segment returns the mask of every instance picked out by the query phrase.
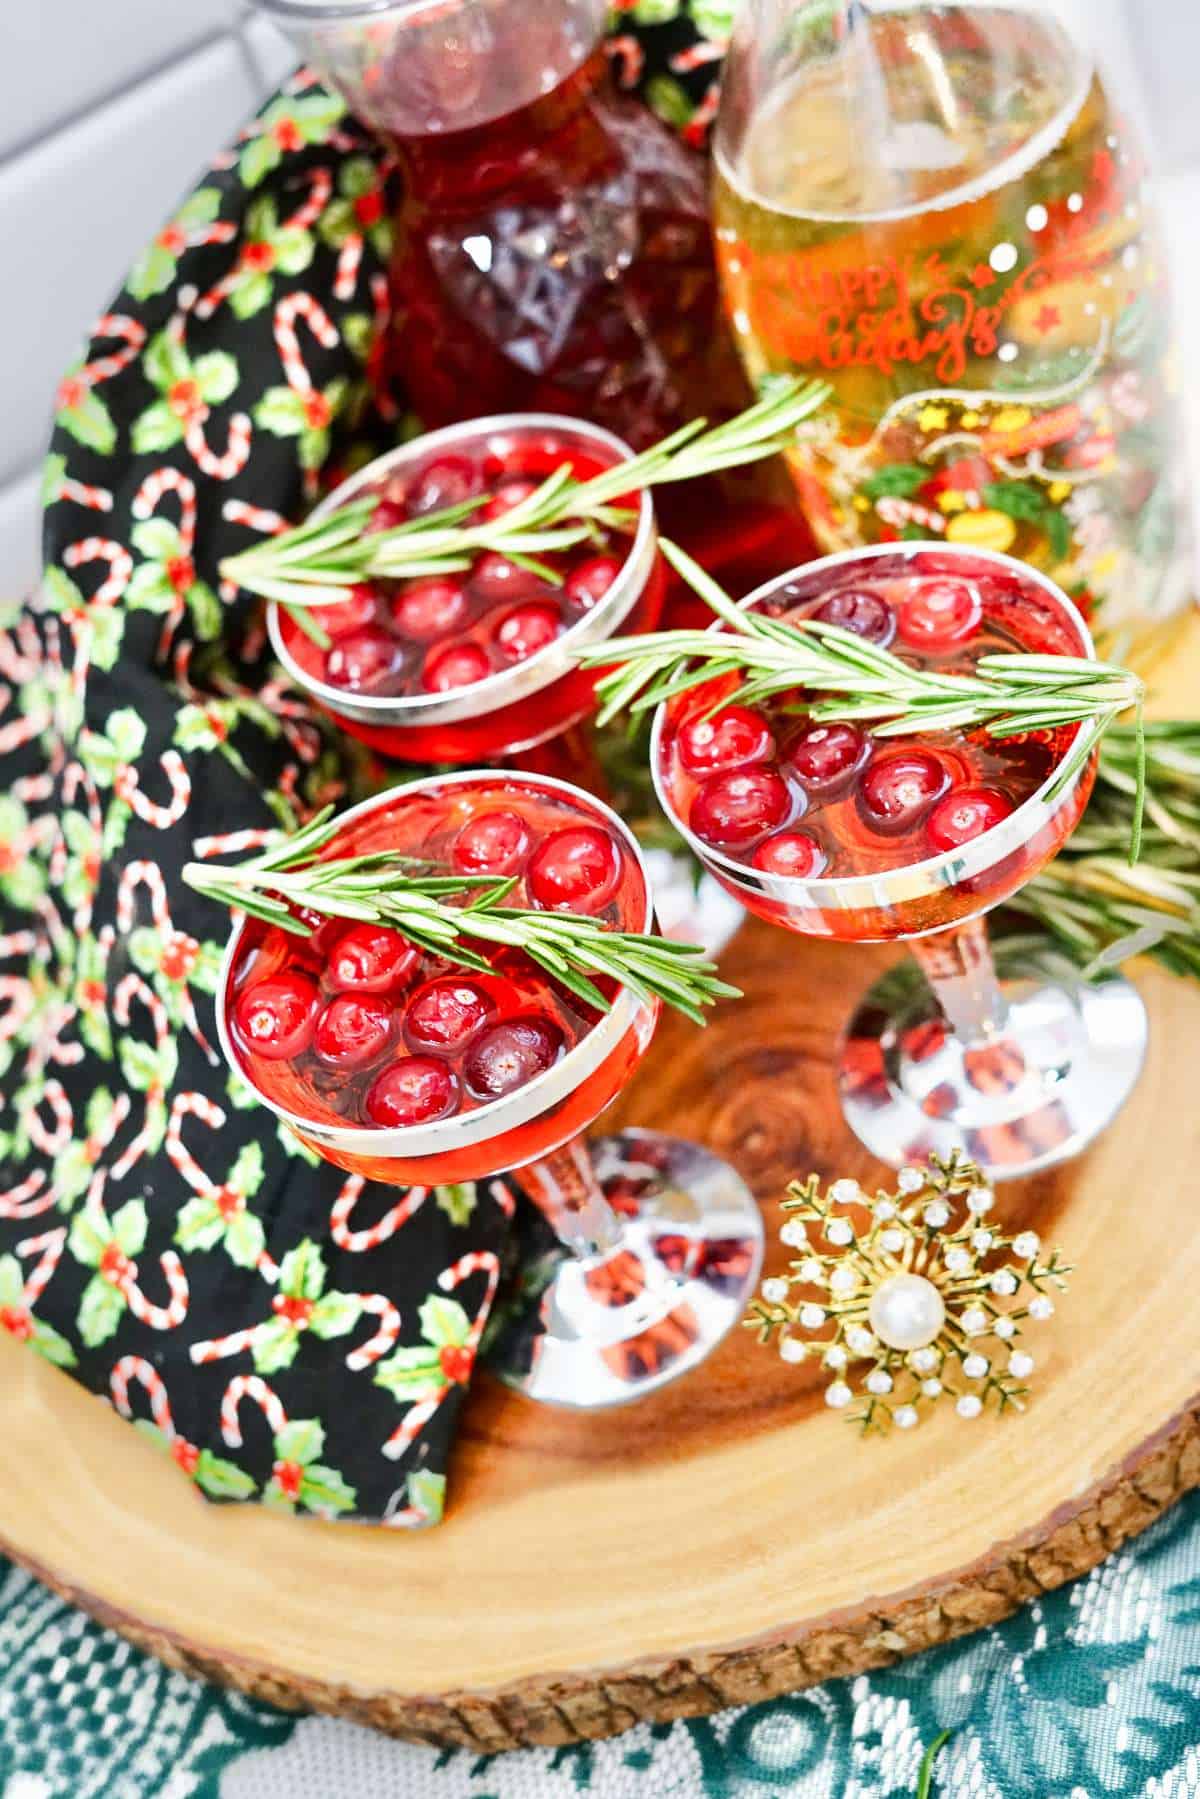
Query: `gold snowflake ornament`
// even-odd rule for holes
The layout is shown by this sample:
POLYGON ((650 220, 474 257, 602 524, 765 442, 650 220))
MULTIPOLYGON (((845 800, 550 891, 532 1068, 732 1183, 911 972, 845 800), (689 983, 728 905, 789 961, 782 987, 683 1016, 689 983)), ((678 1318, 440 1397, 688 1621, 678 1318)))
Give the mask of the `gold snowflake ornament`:
POLYGON ((835 1180, 822 1198, 818 1176, 791 1185, 780 1239, 797 1253, 786 1276, 767 1278, 746 1322, 790 1364, 818 1362, 829 1377, 823 1397, 864 1429, 917 1426, 923 1411, 948 1398, 961 1418, 976 1419, 987 1406, 1022 1409, 1035 1361, 1022 1345, 1025 1326, 1051 1318, 1055 1308, 1049 1290, 1065 1290, 1070 1271, 1057 1249, 1045 1254, 1034 1231, 1006 1235, 987 1222, 995 1198, 977 1166, 957 1153, 926 1168, 900 1168, 895 1191, 867 1195, 854 1179, 835 1180))

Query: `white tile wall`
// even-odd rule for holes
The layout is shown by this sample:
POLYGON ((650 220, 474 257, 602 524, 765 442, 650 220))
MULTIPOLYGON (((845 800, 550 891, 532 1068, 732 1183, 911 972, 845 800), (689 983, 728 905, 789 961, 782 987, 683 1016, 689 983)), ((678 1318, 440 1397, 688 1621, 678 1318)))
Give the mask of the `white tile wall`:
MULTIPOLYGON (((37 478, 56 380, 139 249, 194 179, 200 168, 289 67, 289 52, 266 21, 246 19, 242 0, 0 0, 0 220, 8 269, 24 259, 28 274, 0 285, 0 342, 7 346, 0 431, 0 594, 27 587, 38 571, 37 478)), ((1140 100, 1165 174, 1162 191, 1177 268, 1180 327, 1196 441, 1200 441, 1200 314, 1191 302, 1200 281, 1200 109, 1195 105, 1193 76, 1200 57, 1200 7, 1195 0, 1058 0, 1078 11, 1080 26, 1140 100)))

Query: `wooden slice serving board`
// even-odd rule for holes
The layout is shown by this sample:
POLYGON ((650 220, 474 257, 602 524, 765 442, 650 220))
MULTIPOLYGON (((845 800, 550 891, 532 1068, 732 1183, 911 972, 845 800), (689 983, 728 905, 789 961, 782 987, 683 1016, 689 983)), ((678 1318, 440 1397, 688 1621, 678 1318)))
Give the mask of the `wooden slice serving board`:
MULTIPOLYGON (((750 1701, 884 1663, 1002 1617, 1023 1601, 1089 1568, 1200 1481, 1200 1232, 1195 1225, 1200 1139, 1196 1078, 1200 991, 1149 969, 1138 976, 1153 1019, 1149 1065, 1127 1113, 1091 1153, 1068 1167, 1002 1191, 997 1216, 1061 1244, 1079 1272, 1052 1322, 1038 1330, 1036 1392, 1026 1415, 961 1422, 947 1408, 910 1433, 864 1440, 822 1404, 815 1382, 737 1332, 698 1373, 629 1409, 587 1418, 535 1407, 485 1381, 473 1392, 455 1461, 445 1524, 421 1535, 281 1519, 254 1507, 211 1507, 102 1402, 7 1339, 0 1346, 0 1545, 50 1584, 163 1659, 289 1706, 324 1708, 404 1736, 489 1750, 612 1734, 628 1726, 750 1701)), ((754 924, 738 937, 723 965, 747 996, 703 1033, 669 1019, 613 1121, 657 1125, 709 1144, 741 1169, 765 1205, 770 1269, 780 1266, 778 1197, 796 1172, 881 1178, 842 1127, 830 1068, 849 1001, 887 956, 812 945, 754 924)), ((1170 673, 1178 697, 1200 663, 1195 639, 1170 673)))

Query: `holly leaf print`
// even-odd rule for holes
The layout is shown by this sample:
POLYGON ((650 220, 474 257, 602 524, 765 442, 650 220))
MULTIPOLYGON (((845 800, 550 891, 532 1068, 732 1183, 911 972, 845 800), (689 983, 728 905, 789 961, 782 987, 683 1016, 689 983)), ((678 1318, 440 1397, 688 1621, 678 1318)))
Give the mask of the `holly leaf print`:
POLYGON ((74 1258, 86 1267, 97 1268, 110 1238, 98 1224, 94 1214, 86 1210, 77 1215, 73 1220, 68 1239, 68 1247, 74 1258))
POLYGON ((225 1248, 234 1264, 243 1268, 252 1269, 257 1266, 265 1248, 265 1231, 261 1220, 250 1212, 244 1210, 235 1214, 229 1223, 225 1235, 225 1248))
POLYGON ((264 272, 252 273, 238 282, 229 297, 229 305, 235 316, 242 321, 249 319, 266 308, 272 300, 274 288, 270 275, 264 272))
POLYGON ((161 230, 135 263, 127 281, 127 289, 135 299, 145 300, 166 290, 175 279, 179 258, 188 246, 188 231, 211 223, 217 218, 220 202, 219 190, 202 187, 191 196, 173 220, 161 230))
POLYGON ((237 387, 239 375, 237 362, 231 354, 223 351, 213 351, 200 356, 193 366, 193 376, 196 382, 202 399, 210 406, 218 404, 229 398, 237 387))
POLYGON ((161 391, 165 391, 179 381, 188 378, 192 372, 187 354, 181 343, 166 329, 154 335, 146 346, 142 363, 143 370, 151 384, 161 391))
POLYGON ((284 1318, 274 1318, 261 1328, 252 1348, 252 1360, 256 1371, 263 1374, 270 1374, 290 1367, 299 1350, 299 1333, 284 1318))
POLYGON ((134 763, 141 754, 146 738, 146 725, 138 713, 132 708, 121 708, 113 711, 107 718, 105 728, 106 735, 117 756, 126 763, 134 763))
POLYGON ((121 1038, 118 1045, 118 1055, 122 1073, 128 1085, 145 1092, 155 1088, 164 1093, 172 1084, 177 1071, 178 1053, 175 1041, 169 1038, 159 1047, 137 1039, 121 1038))
POLYGON ((255 1482, 249 1474, 231 1462, 216 1456, 209 1450, 201 1449, 193 1478, 198 1487, 213 1499, 246 1499, 255 1492, 255 1482))
POLYGON ((418 1313, 423 1334, 436 1348, 459 1347, 465 1344, 470 1334, 471 1324, 467 1313, 457 1301, 437 1295, 431 1295, 422 1305, 418 1313))
POLYGON ((100 1275, 94 1275, 84 1290, 75 1322, 82 1341, 87 1348, 98 1348, 115 1333, 126 1308, 126 1303, 122 1294, 100 1275))
POLYGON ((321 1295, 326 1277, 325 1262, 317 1245, 311 1239, 306 1239, 284 1257, 280 1270, 279 1285, 280 1292, 287 1296, 315 1300, 321 1295))
POLYGON ((140 1254, 145 1245, 148 1223, 146 1205, 140 1200, 130 1200, 114 1213, 111 1220, 112 1237, 125 1255, 132 1258, 140 1254))
POLYGON ((420 1511, 429 1524, 437 1524, 443 1516, 446 1485, 446 1476, 427 1469, 419 1469, 409 1474, 406 1484, 406 1494, 409 1505, 420 1511))
POLYGON ((261 1186, 264 1174, 264 1163, 262 1149, 258 1142, 252 1141, 240 1150, 228 1177, 228 1185, 237 1192, 247 1197, 256 1193, 261 1186))
POLYGON ((435 1187, 434 1194, 437 1206, 455 1226, 462 1227, 468 1224, 476 1208, 476 1191, 474 1183, 460 1183, 435 1187))
POLYGON ((287 386, 277 386, 268 389, 254 408, 253 417, 257 425, 277 436, 298 436, 305 427, 304 396, 287 386))
POLYGON ((325 1432, 318 1419, 292 1420, 274 1438, 274 1453, 277 1460, 305 1465, 314 1462, 324 1449, 325 1432))
POLYGON ((184 423, 165 400, 151 404, 133 424, 131 442, 136 455, 160 453, 176 445, 184 437, 184 423))
POLYGON ((285 153, 293 153, 307 146, 324 142, 345 111, 345 103, 333 95, 315 95, 304 99, 282 98, 276 100, 265 110, 257 124, 257 133, 246 146, 239 157, 239 174, 244 185, 249 188, 257 186, 282 160, 285 153))
POLYGON ((319 1338, 326 1340, 344 1335, 354 1328, 361 1314, 361 1301, 355 1296, 333 1291, 315 1304, 309 1320, 309 1329, 319 1338))
POLYGON ((19 1262, 13 1254, 0 1255, 0 1309, 24 1307, 24 1282, 19 1262))
POLYGON ((207 1251, 215 1247, 225 1234, 226 1226, 215 1200, 198 1195, 183 1206, 178 1216, 174 1239, 175 1244, 185 1250, 207 1251))
POLYGON ((353 1509, 356 1498, 356 1489, 347 1483, 339 1472, 327 1466, 315 1464, 305 1468, 299 1491, 300 1503, 307 1509, 319 1515, 336 1515, 353 1509))
POLYGON ((70 1342, 54 1327, 35 1317, 32 1320, 32 1334, 29 1340, 32 1348, 52 1365, 64 1369, 71 1369, 77 1366, 77 1356, 70 1342))
POLYGON ((404 1403, 411 1403, 424 1396, 431 1396, 447 1383, 441 1368, 438 1350, 421 1345, 400 1348, 391 1356, 377 1365, 373 1382, 404 1403))
POLYGON ((106 404, 89 384, 78 366, 60 382, 55 422, 81 445, 101 455, 112 455, 117 443, 117 429, 106 404))

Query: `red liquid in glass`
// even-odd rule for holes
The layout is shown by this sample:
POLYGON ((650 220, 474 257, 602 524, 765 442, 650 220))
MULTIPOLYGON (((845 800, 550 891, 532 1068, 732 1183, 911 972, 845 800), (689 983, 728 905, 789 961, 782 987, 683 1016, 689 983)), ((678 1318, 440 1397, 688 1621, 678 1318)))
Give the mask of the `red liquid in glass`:
MULTIPOLYGON (((589 614, 619 580, 632 544, 632 533, 598 529, 595 541, 538 557, 557 577, 551 581, 496 554, 483 555, 463 574, 378 582, 356 590, 354 600, 314 610, 312 616, 332 641, 326 650, 315 644, 286 611, 278 616, 284 645, 299 668, 314 681, 346 692, 348 698, 406 699, 464 689, 534 659, 589 614)), ((362 491, 378 493, 374 527, 383 530, 466 499, 483 499, 478 517, 494 516, 517 502, 563 463, 582 482, 612 466, 617 458, 583 450, 541 429, 503 431, 432 451, 424 460, 381 475, 378 484, 362 491)), ((386 753, 410 760, 472 764, 545 741, 590 713, 597 673, 574 669, 537 691, 509 704, 481 692, 479 714, 450 721, 424 723, 415 711, 401 724, 383 713, 378 724, 367 724, 330 708, 347 731, 386 753)), ((663 563, 657 559, 631 610, 613 623, 621 632, 654 628, 661 613, 665 584, 663 563)), ((635 512, 637 495, 618 503, 635 512)))
MULTIPOLYGON (((316 1137, 307 1139, 325 1159, 368 1178, 389 1182, 441 1183, 475 1178, 536 1160, 586 1128, 623 1087, 650 1042, 655 1013, 640 1007, 595 1069, 573 1081, 569 1056, 604 1019, 518 951, 474 943, 490 966, 486 975, 400 944, 363 944, 373 930, 328 920, 307 939, 251 918, 243 931, 223 999, 230 1041, 246 1079, 273 1106, 317 1126, 394 1130, 388 1153, 360 1153, 316 1137), (470 1141, 452 1128, 546 1073, 546 1105, 535 1118, 470 1141), (396 1124, 425 1125, 446 1119, 445 1150, 413 1157, 393 1154, 396 1124), (264 1044, 271 1018, 282 1021, 282 1034, 264 1044)), ((510 905, 585 912, 618 929, 645 930, 649 902, 640 868, 624 842, 585 803, 528 779, 483 776, 401 789, 347 824, 322 855, 327 860, 383 849, 398 850, 440 870, 518 875, 510 905)))
MULTIPOLYGON (((392 320, 388 366, 427 428, 493 412, 540 409, 588 418, 640 450, 694 416, 730 417, 753 398, 727 333, 714 261, 705 165, 641 103, 613 91, 600 48, 551 92, 486 123, 462 129, 392 137, 405 181, 391 272, 392 320)), ((708 567, 745 593, 776 569, 811 557, 815 547, 783 468, 772 461, 663 494, 664 524, 708 567)), ((561 44, 514 42, 510 52, 532 67, 561 67, 561 44)), ((671 600, 690 607, 690 591, 676 584, 671 600)), ((400 63, 380 79, 403 80, 400 63)))
MULTIPOLYGON (((659 752, 671 807, 702 844, 754 877, 746 884, 727 876, 719 860, 709 864, 735 895, 760 916, 800 931, 852 940, 875 940, 935 930, 987 909, 1025 883, 1058 849, 1086 805, 1094 770, 1089 770, 1054 816, 1032 821, 1028 833, 982 873, 966 877, 949 867, 943 880, 841 905, 819 903, 820 887, 807 896, 780 888, 779 880, 817 881, 888 875, 962 848, 1000 824, 1042 787, 1073 741, 1074 727, 1005 739, 956 730, 882 739, 850 724, 814 725, 803 712, 800 692, 751 709, 738 706, 736 676, 692 690, 670 706, 659 752), (730 705, 705 719, 719 697, 730 705), (757 884, 777 877, 773 893, 757 884)), ((1078 656, 1085 651, 1078 622, 1038 582, 988 562, 932 552, 861 559, 784 581, 755 608, 779 619, 824 618, 885 646, 914 666, 968 675, 986 654, 1021 651, 1078 656)))

